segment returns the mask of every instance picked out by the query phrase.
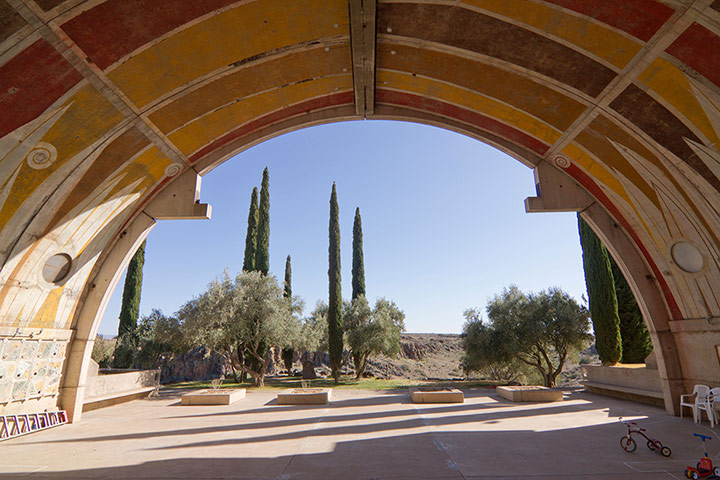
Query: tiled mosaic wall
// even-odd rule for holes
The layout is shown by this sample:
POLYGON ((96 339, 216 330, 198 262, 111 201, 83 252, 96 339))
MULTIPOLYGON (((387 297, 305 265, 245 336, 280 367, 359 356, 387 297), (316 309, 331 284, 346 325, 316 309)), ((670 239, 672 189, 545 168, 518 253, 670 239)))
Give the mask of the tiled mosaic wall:
POLYGON ((21 339, 2 338, 0 342, 0 408, 11 402, 19 402, 30 399, 57 395, 61 377, 64 354, 67 344, 66 340, 21 339))

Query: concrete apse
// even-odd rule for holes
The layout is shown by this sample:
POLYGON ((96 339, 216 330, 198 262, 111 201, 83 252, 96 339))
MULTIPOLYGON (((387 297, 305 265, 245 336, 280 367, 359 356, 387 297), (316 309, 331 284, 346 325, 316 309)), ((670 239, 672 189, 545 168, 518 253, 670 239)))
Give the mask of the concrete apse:
POLYGON ((76 420, 80 417, 90 354, 103 309, 130 257, 158 220, 210 217, 210 206, 199 203, 200 177, 229 157, 270 137, 312 125, 345 120, 390 119, 437 125, 494 145, 534 170, 539 194, 524 201, 528 212, 579 211, 601 237, 630 281, 652 335, 668 413, 677 413, 679 397, 697 383, 720 384, 720 0, 0 0, 0 413, 62 407, 76 420))

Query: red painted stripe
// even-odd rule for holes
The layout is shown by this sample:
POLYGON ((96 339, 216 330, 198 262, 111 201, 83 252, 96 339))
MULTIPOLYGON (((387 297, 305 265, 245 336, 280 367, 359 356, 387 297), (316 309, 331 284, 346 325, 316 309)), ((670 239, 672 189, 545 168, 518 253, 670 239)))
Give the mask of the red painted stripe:
POLYGON ((591 193, 610 213, 623 227, 630 236, 642 253, 656 278, 667 303, 672 318, 677 319, 682 318, 681 312, 675 299, 664 277, 646 248, 637 234, 614 204, 604 192, 587 173, 574 164, 571 164, 565 171, 591 193))
POLYGON ((491 132, 522 146, 540 155, 544 155, 549 149, 548 145, 521 131, 487 116, 443 102, 406 93, 382 89, 378 89, 376 93, 376 102, 385 104, 405 106, 442 115, 453 118, 491 132))
POLYGON ((555 4, 593 18, 632 35, 644 41, 648 41, 667 21, 675 11, 670 7, 654 0, 546 0, 546 2, 555 4))
POLYGON ((83 79, 82 75, 44 39, 40 39, 14 57, 0 68, 0 138, 41 115, 52 104, 75 85, 83 79))
POLYGON ((244 136, 261 129, 271 124, 299 115, 329 107, 354 103, 354 92, 348 91, 327 96, 292 105, 284 109, 269 114, 252 121, 224 135, 196 152, 189 157, 189 162, 194 163, 216 150, 244 136))
POLYGON ((62 25, 62 28, 75 43, 103 70, 114 62, 156 38, 192 20, 208 13, 236 2, 238 0, 194 0, 181 2, 177 0, 109 0, 75 17, 62 25))
POLYGON ((694 23, 686 29, 666 51, 694 69, 720 87, 720 37, 706 28, 699 24, 694 23))

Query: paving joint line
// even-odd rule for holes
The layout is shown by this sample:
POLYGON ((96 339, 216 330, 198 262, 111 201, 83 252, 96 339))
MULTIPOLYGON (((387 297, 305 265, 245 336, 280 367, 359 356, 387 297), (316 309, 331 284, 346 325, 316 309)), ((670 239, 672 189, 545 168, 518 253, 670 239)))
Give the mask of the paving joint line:
POLYGON ((413 407, 415 410, 418 416, 422 421, 423 423, 428 429, 433 438, 433 444, 447 456, 448 460, 448 467, 455 470, 463 480, 468 480, 468 476, 467 478, 460 469, 454 458, 450 454, 444 444, 438 438, 433 427, 429 422, 427 418, 423 416, 418 407, 417 404, 413 403, 413 407))
POLYGON ((322 412, 322 413, 317 419, 312 428, 300 443, 296 451, 292 455, 288 461, 281 474, 277 478, 280 480, 288 480, 292 477, 286 472, 293 461, 300 453, 304 447, 308 442, 310 438, 317 429, 327 415, 329 411, 329 407, 326 407, 322 412))

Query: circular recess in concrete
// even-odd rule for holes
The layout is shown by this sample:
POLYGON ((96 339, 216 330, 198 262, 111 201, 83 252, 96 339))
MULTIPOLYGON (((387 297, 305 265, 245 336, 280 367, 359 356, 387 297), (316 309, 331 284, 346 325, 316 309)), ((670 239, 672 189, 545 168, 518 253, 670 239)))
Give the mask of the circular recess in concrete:
POLYGON ((72 264, 72 260, 70 256, 63 253, 52 255, 48 260, 47 260, 42 270, 42 277, 46 282, 57 284, 63 281, 69 274, 72 264))
POLYGON ((699 273, 703 268, 704 264, 704 260, 702 255, 698 248, 689 243, 680 241, 674 244, 671 249, 671 255, 673 260, 679 268, 688 273, 699 273))

